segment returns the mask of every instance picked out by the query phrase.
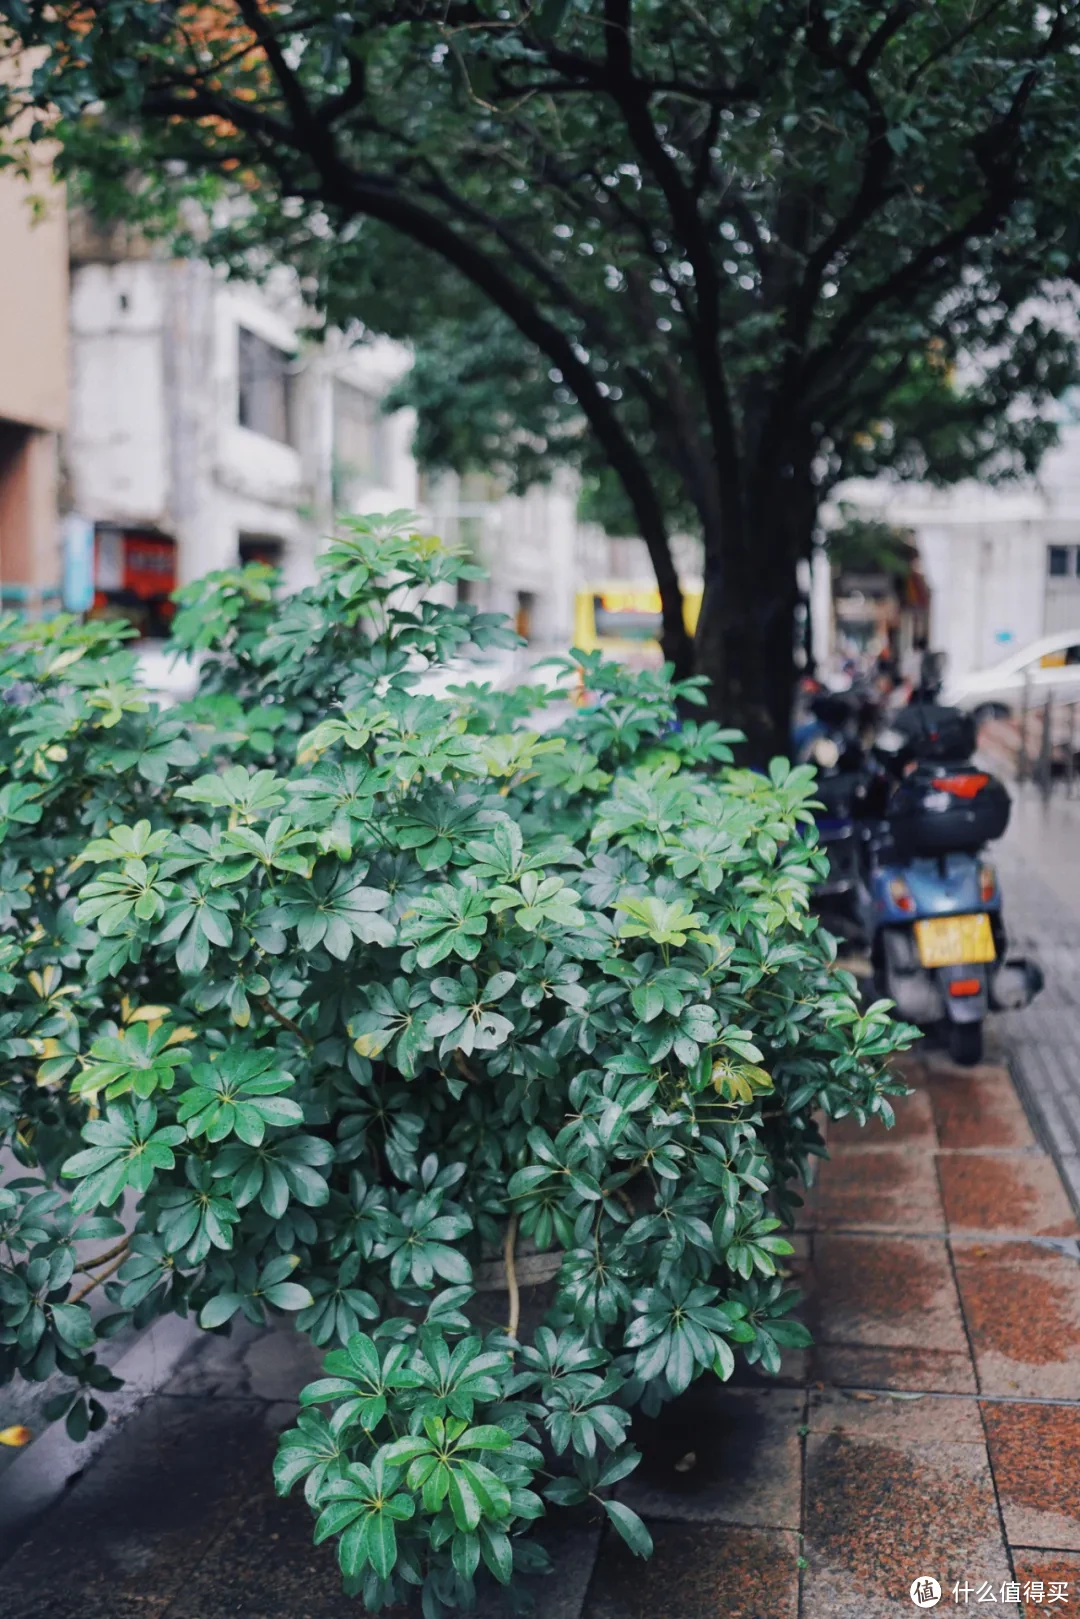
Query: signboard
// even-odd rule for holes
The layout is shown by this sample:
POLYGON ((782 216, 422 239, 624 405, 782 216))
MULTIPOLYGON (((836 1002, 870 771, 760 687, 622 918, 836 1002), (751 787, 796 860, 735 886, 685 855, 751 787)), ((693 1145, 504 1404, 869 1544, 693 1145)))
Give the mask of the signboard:
POLYGON ((62 527, 63 572, 62 595, 64 608, 69 612, 79 614, 87 612, 94 600, 94 525, 76 513, 70 513, 65 517, 62 527))

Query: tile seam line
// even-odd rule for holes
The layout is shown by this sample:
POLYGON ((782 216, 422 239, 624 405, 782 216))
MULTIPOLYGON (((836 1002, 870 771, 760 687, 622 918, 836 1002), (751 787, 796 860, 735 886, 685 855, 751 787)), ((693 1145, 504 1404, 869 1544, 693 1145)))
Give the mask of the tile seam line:
POLYGON ((924 1399, 982 1402, 986 1404, 1006 1404, 1058 1406, 1068 1409, 1080 1409, 1080 1399, 1060 1398, 1037 1395, 1018 1395, 931 1389, 912 1391, 895 1391, 880 1385, 866 1385, 826 1382, 820 1390, 815 1383, 807 1392, 823 1392, 828 1390, 850 1395, 869 1394, 890 1400, 897 1405, 924 1399))
MULTIPOLYGON (((1002 1547, 1010 1574, 1015 1581, 1015 1566, 1012 1549, 1009 1543, 983 1405, 977 1400, 976 1405, 980 1430, 983 1437, 983 1447, 992 1490, 1002 1547)), ((959 1284, 951 1235, 946 1242, 950 1271, 963 1326, 977 1392, 982 1394, 982 1380, 963 1296, 959 1284)), ((941 1176, 940 1159, 935 1156, 934 1169, 944 1210, 944 1189, 941 1176)))
MULTIPOLYGON (((611 1526, 606 1514, 604 1512, 597 1536, 592 1565, 582 1593, 581 1603, 578 1612, 578 1619, 588 1619, 603 1553, 612 1533, 611 1526)), ((162 1619, 168 1619, 167 1615, 162 1619)))
MULTIPOLYGON (((809 1437, 811 1385, 807 1382, 803 1388, 802 1406, 799 1439, 800 1473, 798 1547, 796 1570, 796 1619, 805 1619, 805 1572, 808 1520, 807 1442, 809 1437)), ((815 1238, 812 1232, 808 1242, 808 1262, 812 1275, 816 1268, 815 1238)))
MULTIPOLYGON (((950 1231, 945 1240, 945 1246, 949 1267, 949 1271, 961 1320, 976 1392, 981 1392, 981 1379, 967 1313, 959 1284, 950 1231)), ((935 1154, 934 1161, 934 1174, 943 1211, 945 1210, 944 1191, 940 1169, 940 1162, 935 1154)))
POLYGON ((986 1457, 1004 1551, 1011 1576, 1015 1581, 1016 1571, 1013 1547, 1009 1539, 990 1439, 986 1424, 986 1414, 981 1400, 978 1404, 979 1423, 983 1434, 986 1457))
POLYGON ((1080 1236, 992 1230, 962 1227, 938 1230, 920 1230, 892 1227, 841 1226, 805 1227, 796 1228, 796 1235, 809 1235, 870 1238, 884 1238, 899 1240, 975 1243, 1008 1245, 1027 1244, 1061 1253, 1061 1245, 1071 1243, 1077 1247, 1078 1253, 1064 1253, 1063 1257, 1080 1259, 1080 1236))

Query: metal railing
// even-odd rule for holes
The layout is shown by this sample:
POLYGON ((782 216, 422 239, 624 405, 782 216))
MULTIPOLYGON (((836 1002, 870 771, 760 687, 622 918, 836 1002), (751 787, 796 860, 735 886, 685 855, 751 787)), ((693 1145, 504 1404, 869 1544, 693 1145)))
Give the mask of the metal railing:
POLYGON ((1080 698, 1056 699, 1049 690, 1041 705, 1033 705, 1030 681, 1025 681, 1022 693, 1019 721, 1019 743, 1016 764, 1017 782, 1034 782, 1044 799, 1049 799, 1057 785, 1061 785, 1067 799, 1073 798, 1077 774, 1078 710, 1080 698))

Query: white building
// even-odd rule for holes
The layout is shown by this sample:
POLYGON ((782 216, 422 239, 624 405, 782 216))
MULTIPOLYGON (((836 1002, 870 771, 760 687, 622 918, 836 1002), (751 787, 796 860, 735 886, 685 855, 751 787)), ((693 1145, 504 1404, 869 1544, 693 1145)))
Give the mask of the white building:
POLYGON ((1047 455, 1035 479, 994 487, 970 481, 945 490, 881 479, 848 484, 838 493, 846 506, 913 533, 931 591, 930 645, 947 653, 950 679, 990 666, 1044 634, 1080 626, 1080 425, 1064 424, 1059 445, 1047 455))
POLYGON ((70 317, 71 391, 65 462, 67 507, 94 527, 95 595, 131 607, 131 594, 148 599, 208 570, 256 557, 281 563, 287 583, 297 586, 313 578, 313 557, 335 509, 358 511, 417 506, 418 485, 409 412, 384 417, 379 402, 409 361, 403 350, 386 342, 350 346, 338 339, 315 345, 305 332, 302 313, 285 280, 265 290, 223 280, 202 262, 123 257, 75 262, 72 267, 70 317))
POLYGON ((350 344, 339 332, 316 337, 287 272, 263 288, 225 280, 202 261, 157 259, 76 231, 71 277, 69 429, 64 443, 65 505, 93 551, 94 603, 126 612, 151 636, 165 631, 169 591, 206 571, 255 558, 280 563, 288 586, 307 584, 335 513, 416 509, 436 533, 469 549, 490 575, 463 592, 482 610, 505 613, 535 649, 566 648, 573 639, 575 594, 580 584, 611 577, 651 578, 641 542, 611 541, 577 519, 577 480, 568 472, 520 497, 504 495, 490 478, 447 476, 423 481, 412 455, 412 412, 383 413, 382 400, 410 362, 405 348, 385 340, 350 344))

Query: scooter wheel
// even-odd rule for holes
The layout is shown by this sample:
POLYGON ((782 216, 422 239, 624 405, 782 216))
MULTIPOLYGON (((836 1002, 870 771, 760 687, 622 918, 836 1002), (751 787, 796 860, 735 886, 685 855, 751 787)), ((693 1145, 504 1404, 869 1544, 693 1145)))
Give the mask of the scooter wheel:
POLYGON ((950 1023, 948 1033, 949 1055, 955 1063, 962 1066, 973 1066, 981 1061, 983 1050, 983 1027, 981 1022, 960 1024, 950 1023))

